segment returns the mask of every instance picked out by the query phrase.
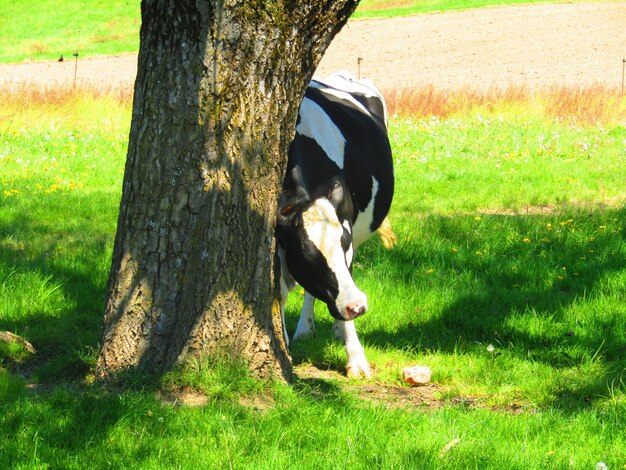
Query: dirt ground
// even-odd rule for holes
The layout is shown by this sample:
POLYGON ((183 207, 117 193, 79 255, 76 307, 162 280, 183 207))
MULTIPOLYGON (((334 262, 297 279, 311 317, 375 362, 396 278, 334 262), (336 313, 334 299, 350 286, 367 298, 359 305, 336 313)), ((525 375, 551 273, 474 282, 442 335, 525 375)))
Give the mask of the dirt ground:
MULTIPOLYGON (((332 43, 317 71, 317 75, 324 76, 337 70, 348 70, 357 75, 357 58, 362 57, 361 74, 369 77, 381 88, 431 85, 447 89, 470 87, 482 90, 492 87, 526 86, 532 89, 555 85, 585 85, 602 84, 616 88, 621 86, 623 60, 626 56, 626 2, 605 3, 559 3, 487 8, 457 12, 439 13, 392 19, 350 21, 332 43)), ((136 72, 136 53, 110 57, 78 57, 76 83, 109 87, 132 86, 136 72)), ((74 82, 75 61, 71 58, 63 62, 40 62, 0 65, 0 86, 28 84, 50 85, 74 82)))

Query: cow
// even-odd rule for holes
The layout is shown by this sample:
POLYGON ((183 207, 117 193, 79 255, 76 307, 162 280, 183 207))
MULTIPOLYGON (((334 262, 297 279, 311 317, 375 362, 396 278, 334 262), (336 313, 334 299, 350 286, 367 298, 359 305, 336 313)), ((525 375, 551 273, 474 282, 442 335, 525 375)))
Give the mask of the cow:
POLYGON ((305 290, 304 304, 293 340, 304 338, 314 333, 314 303, 316 298, 323 301, 334 318, 333 333, 344 342, 348 360, 346 375, 371 377, 370 367, 356 333, 354 320, 368 310, 367 296, 356 286, 351 274, 355 249, 378 230, 386 245, 394 243, 394 236, 386 219, 391 204, 394 187, 393 163, 387 132, 387 110, 383 97, 370 80, 357 80, 344 71, 322 80, 313 79, 309 84, 298 112, 295 137, 290 146, 286 173, 278 205, 276 236, 281 269, 280 283, 281 309, 284 325, 284 308, 288 293, 298 282, 305 290))

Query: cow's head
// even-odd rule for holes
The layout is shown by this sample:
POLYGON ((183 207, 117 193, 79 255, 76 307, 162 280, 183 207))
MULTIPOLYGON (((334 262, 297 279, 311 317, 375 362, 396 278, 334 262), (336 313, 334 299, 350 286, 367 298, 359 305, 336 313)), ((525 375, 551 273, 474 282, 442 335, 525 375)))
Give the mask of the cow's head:
POLYGON ((332 316, 340 320, 352 320, 367 311, 367 296, 355 286, 351 273, 353 251, 351 227, 349 220, 341 220, 336 210, 344 201, 344 191, 341 183, 335 180, 325 196, 312 198, 302 194, 298 196, 283 194, 279 203, 276 232, 278 240, 285 253, 287 266, 292 277, 311 294, 326 303, 332 316))

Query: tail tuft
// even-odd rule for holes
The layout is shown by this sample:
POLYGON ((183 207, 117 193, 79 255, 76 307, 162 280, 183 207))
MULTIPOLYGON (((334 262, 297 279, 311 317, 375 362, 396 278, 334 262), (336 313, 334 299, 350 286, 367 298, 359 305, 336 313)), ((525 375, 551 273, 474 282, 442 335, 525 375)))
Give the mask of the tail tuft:
POLYGON ((397 238, 392 228, 388 218, 385 218, 380 226, 377 230, 378 233, 385 248, 389 250, 393 248, 397 243, 397 238))

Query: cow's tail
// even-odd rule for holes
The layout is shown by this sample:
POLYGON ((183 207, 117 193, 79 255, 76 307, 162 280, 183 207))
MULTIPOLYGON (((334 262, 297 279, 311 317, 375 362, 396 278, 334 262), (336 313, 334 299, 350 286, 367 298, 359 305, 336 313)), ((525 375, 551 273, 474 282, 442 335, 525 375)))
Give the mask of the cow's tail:
POLYGON ((384 247, 389 250, 393 248, 397 243, 397 238, 392 228, 388 218, 385 218, 380 226, 377 230, 382 242, 384 247))

